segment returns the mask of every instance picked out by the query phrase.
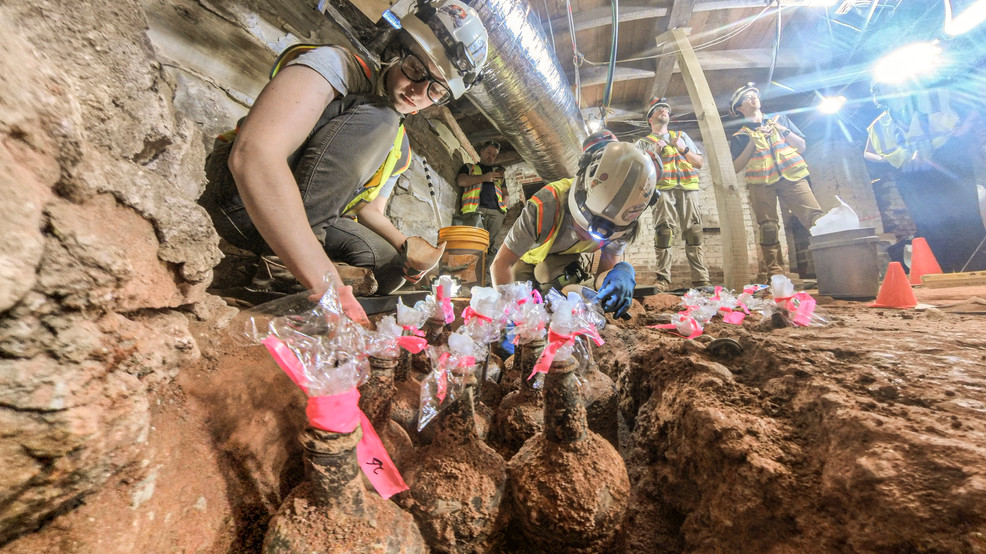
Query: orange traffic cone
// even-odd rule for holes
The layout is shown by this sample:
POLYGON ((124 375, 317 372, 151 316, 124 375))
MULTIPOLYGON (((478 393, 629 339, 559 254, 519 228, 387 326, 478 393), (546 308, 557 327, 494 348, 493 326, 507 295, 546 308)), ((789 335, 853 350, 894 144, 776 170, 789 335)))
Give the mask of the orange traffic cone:
POLYGON ((918 237, 913 239, 911 244, 912 248, 910 273, 909 278, 910 285, 917 285, 921 284, 921 277, 926 274, 942 274, 942 270, 925 238, 918 237))
POLYGON ((917 300, 904 272, 902 265, 898 262, 890 262, 887 269, 886 275, 881 285, 876 301, 868 306, 870 307, 893 308, 914 308, 917 304, 917 300))

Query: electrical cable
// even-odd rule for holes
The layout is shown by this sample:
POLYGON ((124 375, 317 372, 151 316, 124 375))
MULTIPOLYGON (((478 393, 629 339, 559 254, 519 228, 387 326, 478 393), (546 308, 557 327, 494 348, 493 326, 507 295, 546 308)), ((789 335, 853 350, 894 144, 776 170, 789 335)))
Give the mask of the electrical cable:
POLYGON ((579 69, 585 59, 583 55, 578 50, 576 40, 574 21, 571 6, 571 0, 566 0, 567 10, 567 17, 573 52, 573 62, 575 74, 575 102, 578 109, 582 110, 581 94, 582 90, 579 69))
POLYGON ((619 28, 618 10, 618 0, 611 0, 611 11, 612 15, 611 34, 611 48, 609 66, 606 85, 604 89, 603 100, 603 108, 609 109, 611 101, 612 86, 614 81, 617 58, 619 28))
POLYGON ((776 20, 776 31, 770 67, 769 66, 768 77, 765 89, 765 93, 772 85, 772 81, 781 39, 782 18, 781 13, 781 4, 780 0, 776 0, 777 9, 776 20))
POLYGON ((545 18, 547 21, 549 29, 549 34, 551 38, 552 46, 552 51, 557 52, 551 20, 551 13, 549 12, 546 0, 542 0, 545 12, 545 18))

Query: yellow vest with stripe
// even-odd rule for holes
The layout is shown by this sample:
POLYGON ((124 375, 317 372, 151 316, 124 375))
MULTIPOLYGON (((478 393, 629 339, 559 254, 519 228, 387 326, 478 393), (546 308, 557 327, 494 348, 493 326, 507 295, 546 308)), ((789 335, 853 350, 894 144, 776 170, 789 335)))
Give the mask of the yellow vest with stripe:
MULTIPOLYGON (((922 94, 915 99, 917 112, 912 117, 908 129, 902 131, 904 136, 898 137, 896 133, 897 128, 889 113, 884 112, 867 127, 870 144, 874 151, 895 168, 903 166, 913 154, 916 149, 927 150, 929 142, 932 151, 942 147, 951 136, 951 131, 959 124, 960 118, 951 108, 947 91, 940 90, 922 94), (927 130, 921 120, 923 114, 927 114, 927 130), (902 145, 899 137, 904 139, 902 145)), ((922 157, 931 160, 932 152, 922 151, 922 157)))
MULTIPOLYGON (((481 192, 483 184, 482 182, 475 185, 464 188, 461 199, 461 213, 465 214, 475 212, 479 206, 481 192)), ((503 195, 501 187, 502 179, 496 179, 493 183, 497 199, 498 207, 501 211, 505 212, 507 208, 503 195)), ((472 164, 471 174, 476 176, 484 174, 479 164, 472 164)))
POLYGON ((789 181, 798 181, 808 176, 808 168, 803 158, 796 149, 786 143, 774 127, 768 136, 745 126, 733 135, 748 135, 755 145, 755 150, 745 168, 745 177, 748 185, 771 185, 783 178, 789 181))
MULTIPOLYGON (((543 190, 549 190, 552 194, 552 199, 554 206, 554 216, 547 236, 539 246, 531 249, 522 256, 521 260, 529 264, 535 265, 544 261, 549 254, 554 242, 559 234, 561 223, 567 210, 567 203, 562 200, 567 198, 566 194, 570 189, 574 180, 569 178, 546 184, 543 190)), ((573 246, 558 254, 572 254, 598 251, 603 246, 603 242, 590 239, 578 242, 573 246)), ((537 215, 536 232, 537 237, 541 237, 544 227, 544 205, 536 194, 528 201, 536 206, 537 215)))
MULTIPOLYGON (((668 190, 679 186, 686 190, 699 190, 699 174, 692 164, 673 146, 681 135, 681 132, 669 131, 669 141, 659 153, 663 164, 663 177, 657 184, 658 190, 668 190)), ((644 138, 656 147, 660 138, 651 133, 644 138)))
MULTIPOLYGON (((342 214, 354 217, 358 207, 364 203, 369 203, 379 195, 381 185, 387 182, 392 176, 400 174, 410 166, 411 154, 408 145, 406 161, 398 168, 398 163, 402 158, 402 153, 407 143, 404 125, 402 123, 397 130, 393 147, 384 162, 371 179, 361 187, 359 191, 345 207, 342 214)), ((288 63, 304 53, 322 47, 326 45, 296 44, 285 49, 278 57, 270 73, 270 79, 274 78, 279 71, 288 63)), ((346 50, 357 62, 361 68, 365 77, 372 83, 377 73, 361 57, 348 50, 346 50)), ((235 128, 220 135, 216 139, 229 142, 234 139, 240 127, 235 128)))

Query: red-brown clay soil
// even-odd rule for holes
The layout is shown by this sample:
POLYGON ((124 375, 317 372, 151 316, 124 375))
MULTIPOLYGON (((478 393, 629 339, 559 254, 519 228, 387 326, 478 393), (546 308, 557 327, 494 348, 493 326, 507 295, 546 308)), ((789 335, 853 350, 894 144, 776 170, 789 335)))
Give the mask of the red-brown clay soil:
MULTIPOLYGON (((707 337, 732 337, 744 348, 737 358, 717 359, 704 350, 709 338, 689 340, 643 326, 664 321, 674 312, 675 298, 658 295, 633 308, 631 320, 609 325, 602 334, 608 343, 595 352, 600 369, 615 379, 620 393, 620 450, 629 471, 631 493, 622 549, 639 552, 986 552, 986 325, 982 315, 865 308, 861 303, 822 302, 818 309, 832 322, 826 327, 772 328, 754 314, 741 327, 714 321, 707 329, 707 337)), ((237 345, 224 330, 202 327, 195 331, 204 357, 158 394, 144 462, 39 530, 5 545, 0 552, 259 552, 268 520, 303 474, 298 436, 304 425, 304 395, 278 370, 262 348, 237 345)))

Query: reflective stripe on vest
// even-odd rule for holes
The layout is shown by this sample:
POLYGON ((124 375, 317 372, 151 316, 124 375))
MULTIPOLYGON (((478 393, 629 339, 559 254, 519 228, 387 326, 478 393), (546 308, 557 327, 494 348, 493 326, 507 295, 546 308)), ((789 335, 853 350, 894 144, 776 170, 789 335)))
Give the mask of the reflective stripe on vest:
POLYGON ((392 148, 384 162, 374 175, 360 190, 357 194, 347 205, 343 211, 343 215, 356 215, 350 211, 362 203, 370 203, 380 194, 381 185, 385 183, 393 176, 399 175, 409 167, 411 159, 411 154, 406 138, 405 129, 402 123, 399 128, 392 148), (397 168, 398 161, 407 160, 397 168), (407 154, 404 158, 405 145, 407 149, 407 154))
MULTIPOLYGON (((663 177, 657 184, 657 189, 666 190, 680 186, 686 190, 699 190, 699 173, 693 166, 678 150, 674 145, 680 136, 681 132, 669 131, 669 141, 659 153, 663 163, 663 177)), ((656 147, 660 138, 652 134, 648 134, 645 139, 649 141, 656 147)))
POLYGON ((780 134, 775 128, 768 137, 745 126, 734 134, 734 136, 745 134, 754 142, 755 150, 745 168, 747 185, 767 185, 774 184, 782 178, 791 181, 798 181, 808 176, 808 168, 802 156, 793 147, 782 141, 780 134))
MULTIPOLYGON (((479 206, 481 189, 482 191, 483 182, 464 188, 461 199, 461 213, 465 214, 475 212, 479 206)), ((503 179, 496 179, 493 183, 497 199, 498 206, 501 211, 505 212, 507 207, 503 197, 501 186, 503 179)), ((476 176, 483 175, 482 168, 477 164, 472 164, 471 174, 476 176)))
MULTIPOLYGON (((522 255, 521 260, 528 264, 535 265, 544 261, 549 254, 551 248, 559 233, 561 222, 568 207, 562 203, 562 199, 573 183, 573 179, 569 178, 553 182, 544 187, 552 192, 552 200, 555 210, 552 225, 543 243, 522 255)), ((602 247, 604 243, 590 239, 581 241, 564 251, 556 254, 571 254, 589 252, 594 252, 602 247)), ((544 205, 536 194, 528 201, 536 205, 537 217, 537 225, 536 236, 540 237, 543 231, 543 223, 544 205)))
MULTIPOLYGON (((870 144, 874 152, 879 155, 895 168, 903 166, 921 142, 927 143, 926 131, 920 121, 922 113, 927 113, 927 132, 930 137, 931 149, 936 150, 945 144, 950 137, 950 133, 959 123, 960 118, 951 108, 946 90, 923 94, 916 102, 919 113, 915 113, 906 132, 902 134, 903 144, 898 140, 895 123, 887 112, 883 112, 867 128, 870 144)), ((931 152, 924 152, 921 156, 930 158, 931 152)))

